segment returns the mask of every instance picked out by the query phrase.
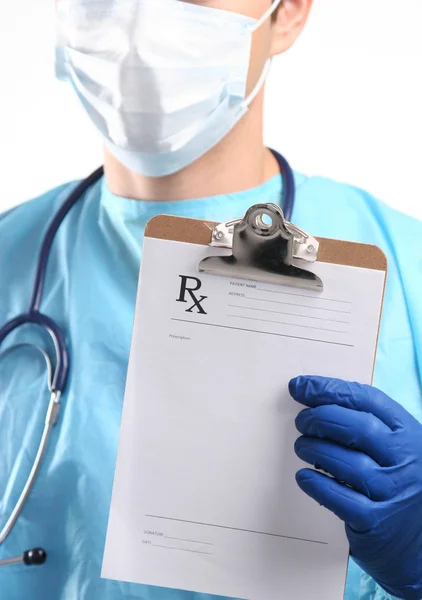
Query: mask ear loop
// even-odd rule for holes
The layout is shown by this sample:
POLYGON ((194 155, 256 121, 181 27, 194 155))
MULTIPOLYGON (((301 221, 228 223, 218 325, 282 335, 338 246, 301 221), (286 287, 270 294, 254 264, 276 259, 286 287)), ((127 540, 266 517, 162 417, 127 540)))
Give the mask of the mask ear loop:
POLYGON ((280 5, 282 0, 275 0, 273 3, 267 10, 264 14, 249 30, 253 33, 262 26, 265 21, 272 15, 279 6, 280 5))
POLYGON ((254 89, 246 99, 244 104, 248 107, 250 106, 260 92, 264 85, 268 76, 271 65, 271 59, 268 59, 265 65, 261 75, 254 89))
MULTIPOLYGON (((272 59, 268 59, 265 65, 262 73, 254 89, 250 94, 245 100, 245 104, 248 108, 255 99, 261 90, 265 83, 268 76, 271 65, 272 59)), ((250 30, 252 34, 253 33, 260 28, 263 23, 271 16, 280 5, 282 0, 275 0, 273 3, 265 13, 255 24, 250 30)))

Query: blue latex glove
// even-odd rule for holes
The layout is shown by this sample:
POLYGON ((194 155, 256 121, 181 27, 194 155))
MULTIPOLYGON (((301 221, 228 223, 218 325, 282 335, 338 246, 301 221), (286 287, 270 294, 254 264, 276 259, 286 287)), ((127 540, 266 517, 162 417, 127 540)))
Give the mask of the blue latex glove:
POLYGON ((401 406, 379 390, 370 386, 322 377, 298 377, 290 382, 289 389, 293 398, 308 407, 297 416, 296 425, 302 436, 296 442, 295 451, 302 460, 328 473, 331 477, 311 469, 300 470, 296 476, 299 487, 319 503, 335 513, 346 525, 346 532, 354 560, 390 594, 410 600, 422 600, 422 425, 401 406))

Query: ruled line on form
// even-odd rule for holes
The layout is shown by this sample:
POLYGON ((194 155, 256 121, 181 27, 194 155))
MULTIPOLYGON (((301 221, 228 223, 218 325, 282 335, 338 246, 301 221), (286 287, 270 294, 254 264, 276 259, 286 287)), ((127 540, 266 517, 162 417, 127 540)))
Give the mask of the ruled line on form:
POLYGON ((339 330, 320 327, 316 327, 308 325, 297 324, 280 321, 276 321, 269 319, 263 319, 255 317, 250 317, 242 315, 235 315, 227 313, 227 317, 237 318, 255 321, 268 323, 279 324, 293 327, 297 327, 314 330, 332 332, 336 333, 347 334, 348 332, 343 330, 339 330))
POLYGON ((256 298, 248 296, 245 296, 245 299, 254 300, 256 301, 272 303, 285 305, 306 308, 316 310, 331 312, 346 314, 352 314, 351 311, 338 310, 320 307, 315 307, 307 305, 279 301, 275 300, 271 300, 262 298, 256 298))
POLYGON ((348 347, 354 347, 354 344, 345 343, 328 340, 324 340, 318 339, 279 333, 262 331, 260 330, 237 327, 217 324, 202 322, 195 321, 186 319, 175 318, 171 318, 171 321, 178 322, 188 323, 198 325, 220 328, 225 329, 241 331, 265 335, 268 335, 282 337, 295 339, 304 340, 312 342, 329 344, 348 347))
POLYGON ((346 321, 335 319, 331 319, 324 317, 318 317, 309 315, 305 315, 300 313, 295 313, 280 311, 272 310, 264 308, 252 307, 233 304, 228 303, 227 306, 234 308, 240 308, 248 310, 266 312, 266 313, 279 314, 298 317, 331 322, 338 323, 346 324, 350 324, 350 321, 346 321))
POLYGON ((326 297, 311 296, 303 294, 296 294, 288 292, 286 292, 278 290, 270 290, 262 288, 257 288, 256 287, 257 291, 261 291, 271 293, 283 294, 284 295, 300 297, 323 301, 343 303, 346 304, 352 304, 352 302, 350 301, 336 299, 324 298, 326 297))
POLYGON ((196 525, 220 529, 223 529, 259 535, 279 538, 283 538, 292 540, 324 545, 328 545, 328 543, 324 541, 304 538, 284 535, 280 534, 235 527, 224 525, 200 522, 177 518, 159 515, 145 514, 146 517, 154 519, 171 521, 196 525))

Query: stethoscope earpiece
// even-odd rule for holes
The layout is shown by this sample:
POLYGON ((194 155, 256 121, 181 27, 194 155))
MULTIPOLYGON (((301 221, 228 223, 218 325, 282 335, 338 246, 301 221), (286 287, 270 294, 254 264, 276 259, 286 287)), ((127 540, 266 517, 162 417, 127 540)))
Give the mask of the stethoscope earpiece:
POLYGON ((41 565, 45 563, 47 558, 47 554, 45 550, 41 548, 35 548, 35 549, 24 552, 22 559, 25 565, 30 566, 41 565))
POLYGON ((26 551, 20 556, 8 559, 0 560, 0 567, 7 566, 15 564, 20 564, 22 563, 27 566, 38 566, 42 565, 46 562, 47 558, 47 554, 45 550, 41 548, 34 548, 34 549, 26 551))

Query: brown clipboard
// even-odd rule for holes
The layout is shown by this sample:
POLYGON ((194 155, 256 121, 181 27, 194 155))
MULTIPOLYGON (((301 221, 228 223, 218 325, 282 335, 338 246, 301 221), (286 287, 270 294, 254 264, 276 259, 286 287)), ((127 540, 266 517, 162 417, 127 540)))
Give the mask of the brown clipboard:
MULTIPOLYGON (((315 238, 319 243, 318 262, 370 269, 384 272, 385 276, 383 294, 383 298, 380 309, 377 340, 378 344, 388 267, 387 258, 383 251, 378 247, 374 245, 328 238, 315 238)), ((188 243, 209 246, 212 240, 212 232, 219 223, 197 219, 164 215, 158 215, 149 221, 145 229, 145 237, 171 241, 188 243)), ((375 352, 372 373, 372 379, 374 373, 376 357, 375 352)))
MULTIPOLYGON (((381 249, 375 245, 327 238, 316 237, 315 239, 319 244, 317 261, 319 262, 380 271, 384 273, 384 283, 380 307, 376 345, 373 359, 372 376, 373 380, 376 358, 376 351, 378 344, 388 271, 387 257, 381 249)), ((213 232, 220 223, 197 219, 164 215, 160 215, 150 220, 145 229, 145 237, 162 240, 194 244, 209 247, 213 239, 213 232)))

